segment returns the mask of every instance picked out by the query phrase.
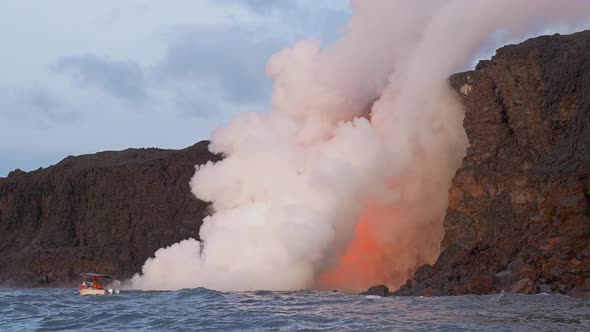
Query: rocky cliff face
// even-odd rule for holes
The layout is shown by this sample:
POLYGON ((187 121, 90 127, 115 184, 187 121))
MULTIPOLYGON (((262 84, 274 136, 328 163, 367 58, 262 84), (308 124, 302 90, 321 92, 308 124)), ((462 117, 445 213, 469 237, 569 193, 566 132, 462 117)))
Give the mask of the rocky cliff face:
POLYGON ((190 192, 189 181, 194 173, 194 166, 219 158, 207 151, 208 143, 203 141, 184 150, 130 149, 119 152, 106 152, 76 157, 68 157, 55 166, 27 173, 15 171, 6 178, 0 178, 0 284, 33 286, 44 285, 64 285, 77 281, 79 272, 98 272, 112 274, 120 278, 126 278, 139 271, 142 265, 158 248, 170 245, 188 237, 197 238, 202 219, 207 213, 208 205, 196 199, 190 192))
POLYGON ((449 193, 449 206, 444 222, 445 235, 441 245, 441 254, 434 265, 420 267, 414 277, 395 293, 399 295, 451 295, 473 293, 485 294, 505 290, 522 293, 548 292, 578 295, 590 295, 590 155, 590 31, 564 36, 557 35, 534 38, 521 44, 502 47, 490 61, 481 61, 475 70, 455 75, 450 80, 463 99, 466 107, 464 125, 470 144, 462 164, 453 180, 449 193))
MULTIPOLYGON (((450 80, 464 101, 466 108, 464 126, 471 144, 449 191, 449 207, 444 221, 445 235, 441 245, 441 253, 435 264, 420 267, 413 278, 394 293, 401 295, 454 295, 470 293, 486 294, 506 290, 525 293, 548 292, 582 295, 590 293, 590 31, 572 35, 538 37, 521 44, 501 48, 491 60, 480 62, 475 71, 454 75, 450 80)), ((208 206, 191 195, 188 183, 196 165, 220 158, 207 151, 207 141, 183 150, 136 149, 67 158, 55 166, 27 173, 17 171, 0 180, 0 284, 10 283, 22 285, 55 285, 72 282, 79 272, 92 271, 113 274, 121 279, 131 277, 157 249, 190 237, 198 238, 199 228, 208 206)))

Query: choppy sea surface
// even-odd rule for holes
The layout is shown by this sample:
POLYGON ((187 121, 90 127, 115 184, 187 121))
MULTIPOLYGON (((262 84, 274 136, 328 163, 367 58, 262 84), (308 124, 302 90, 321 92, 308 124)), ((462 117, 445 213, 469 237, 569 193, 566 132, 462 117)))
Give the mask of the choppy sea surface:
POLYGON ((76 289, 0 289, 0 331, 10 331, 119 330, 145 331, 176 330, 237 331, 252 330, 289 331, 293 330, 370 331, 468 331, 474 330, 505 331, 557 331, 590 331, 590 301, 555 295, 526 295, 504 294, 484 296, 430 297, 392 297, 362 296, 328 292, 304 291, 282 292, 259 291, 255 292, 219 292, 200 288, 168 292, 158 292, 122 291, 119 295, 103 296, 79 296, 76 289))

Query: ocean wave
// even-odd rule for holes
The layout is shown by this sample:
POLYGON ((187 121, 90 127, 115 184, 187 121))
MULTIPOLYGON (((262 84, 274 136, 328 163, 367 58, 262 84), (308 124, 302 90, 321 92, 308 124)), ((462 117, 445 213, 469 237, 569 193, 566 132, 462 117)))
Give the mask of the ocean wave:
POLYGON ((76 289, 0 289, 0 331, 39 330, 43 331, 88 330, 259 330, 285 331, 290 330, 387 331, 396 330, 419 331, 442 330, 590 330, 590 302, 563 296, 546 295, 542 296, 505 294, 484 296, 428 297, 393 297, 375 298, 332 292, 303 291, 279 292, 264 291, 248 292, 220 292, 203 288, 161 292, 153 291, 123 291, 120 295, 101 296, 79 296, 76 289))

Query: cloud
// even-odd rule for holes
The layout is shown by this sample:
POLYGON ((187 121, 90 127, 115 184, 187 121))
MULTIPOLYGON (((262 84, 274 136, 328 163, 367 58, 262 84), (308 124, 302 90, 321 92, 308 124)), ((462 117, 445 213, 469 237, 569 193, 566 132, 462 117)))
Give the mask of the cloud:
POLYGON ((295 41, 302 38, 319 39, 328 43, 338 37, 337 27, 342 26, 350 14, 348 8, 335 8, 312 6, 303 6, 298 2, 274 1, 244 1, 224 0, 221 4, 235 4, 257 13, 267 10, 273 10, 273 16, 263 16, 262 20, 246 21, 235 21, 229 26, 215 26, 193 25, 178 26, 171 31, 168 48, 164 58, 155 70, 156 80, 169 85, 183 85, 185 92, 177 94, 183 115, 209 116, 220 111, 221 104, 230 105, 259 105, 261 110, 268 105, 272 85, 265 75, 266 63, 270 56, 282 48, 291 46, 295 41))
MULTIPOLYGON (((266 62, 272 54, 302 37, 330 40, 336 37, 335 28, 343 23, 350 14, 345 10, 314 6, 303 6, 302 2, 256 1, 237 2, 232 0, 211 4, 218 7, 235 4, 226 8, 235 14, 233 22, 208 25, 201 24, 175 24, 164 30, 164 57, 149 66, 143 67, 133 60, 125 60, 92 53, 61 56, 49 66, 52 72, 66 75, 76 83, 85 87, 87 93, 94 93, 90 86, 108 94, 117 100, 142 104, 142 109, 165 109, 169 112, 175 112, 183 118, 209 118, 234 107, 252 107, 262 110, 268 105, 271 91, 271 83, 265 76, 266 62), (273 9, 273 13, 254 20, 248 20, 249 15, 239 11, 240 6, 256 14, 265 8, 273 9)), ((129 108, 129 104, 120 104, 124 108, 129 108)))
POLYGON ((220 105, 221 101, 214 91, 210 91, 210 89, 193 84, 190 82, 186 84, 179 83, 174 84, 174 88, 170 88, 173 93, 173 101, 174 105, 179 111, 182 117, 187 118, 191 118, 195 117, 202 118, 210 118, 214 117, 222 112, 220 105))
POLYGON ((328 44, 339 36, 338 27, 343 26, 351 14, 348 1, 343 0, 339 1, 326 1, 304 0, 282 1, 248 0, 219 0, 214 3, 224 5, 232 5, 246 9, 249 13, 257 16, 267 25, 265 30, 276 30, 283 34, 283 40, 290 40, 293 42, 298 39, 319 39, 328 44))
POLYGON ((121 99, 133 102, 138 102, 145 101, 147 97, 145 77, 142 69, 137 63, 131 60, 116 60, 106 57, 101 57, 91 54, 84 54, 82 55, 68 56, 59 58, 50 68, 55 72, 69 74, 77 81, 83 84, 101 89, 110 94, 121 99))
POLYGON ((149 10, 149 5, 146 3, 141 3, 118 3, 104 14, 100 16, 96 19, 96 24, 113 24, 120 23, 133 15, 138 15, 147 13, 149 10))
MULTIPOLYGON (((215 127, 237 113, 262 111, 269 101, 271 83, 264 76, 267 58, 281 48, 290 46, 299 38, 323 39, 324 34, 334 30, 332 15, 325 8, 339 2, 299 1, 257 1, 219 0, 201 1, 181 0, 173 6, 158 2, 108 0, 89 4, 62 2, 32 6, 19 2, 0 12, 0 17, 9 27, 0 31, 3 39, 20 46, 4 49, 6 61, 1 62, 0 95, 0 146, 37 155, 49 149, 59 155, 86 153, 106 149, 119 149, 131 146, 157 146, 177 148, 192 144, 195 140, 208 138, 215 127), (21 40, 32 40, 41 34, 45 36, 36 43, 17 43, 21 40), (67 15, 75 9, 80 15, 67 15), (98 39, 101 43, 87 43, 98 39), (36 52, 40 47, 45 51, 36 52)), ((17 152, 0 151, 0 157, 9 169, 21 167, 23 157, 15 157, 17 152)), ((29 170, 44 163, 31 160, 29 170)))
POLYGON ((192 86, 194 90, 193 94, 203 96, 209 100, 217 98, 225 102, 237 104, 261 104, 269 98, 271 85, 264 75, 266 61, 273 52, 280 48, 281 42, 271 37, 253 38, 257 31, 249 31, 245 29, 229 28, 219 28, 215 29, 199 26, 181 27, 176 38, 172 40, 162 61, 156 68, 155 73, 157 80, 170 84, 180 84, 192 86))
POLYGON ((10 86, 4 87, 0 93, 0 117, 8 121, 8 123, 15 123, 29 127, 45 127, 52 124, 71 123, 77 121, 80 115, 79 112, 63 101, 51 91, 47 89, 36 87, 19 87, 10 86))
POLYGON ((282 9, 283 10, 292 7, 296 5, 294 1, 279 1, 257 0, 217 0, 218 3, 234 4, 243 6, 255 12, 266 12, 270 10, 282 9))
POLYGON ((97 88, 121 100, 137 103, 150 100, 149 108, 159 108, 168 112, 175 112, 183 118, 208 118, 222 113, 221 105, 229 106, 258 105, 261 109, 270 96, 271 84, 264 76, 266 60, 283 44, 280 40, 266 34, 261 37, 253 38, 258 32, 232 27, 176 26, 167 40, 165 55, 152 66, 143 68, 133 61, 121 60, 89 54, 61 57, 50 66, 52 72, 66 74, 75 81, 84 85, 97 88))

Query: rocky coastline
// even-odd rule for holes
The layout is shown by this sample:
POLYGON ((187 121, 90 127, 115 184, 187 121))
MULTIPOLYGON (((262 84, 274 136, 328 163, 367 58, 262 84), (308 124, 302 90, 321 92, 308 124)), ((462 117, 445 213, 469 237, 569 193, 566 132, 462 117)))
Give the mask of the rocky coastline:
POLYGON ((197 238, 202 219, 207 214, 208 204, 195 198, 189 187, 189 180, 194 175, 195 165, 220 159, 208 151, 209 142, 203 141, 182 150, 132 149, 66 158, 56 165, 30 172, 12 171, 7 178, 0 178, 0 286, 69 286, 79 281, 79 273, 99 271, 123 279, 131 277, 157 249, 190 237, 197 238))
POLYGON ((464 125, 470 144, 462 165, 456 173, 449 191, 449 205, 444 222, 445 233, 439 257, 433 265, 425 265, 417 269, 414 277, 392 294, 399 295, 442 295, 487 294, 505 291, 517 293, 554 293, 588 297, 590 291, 590 30, 574 34, 536 37, 520 44, 500 48, 491 60, 480 62, 475 70, 451 76, 451 83, 461 96, 466 108, 464 125))
MULTIPOLYGON (((491 60, 481 61, 474 70, 453 75, 449 81, 464 103, 466 111, 464 125, 470 145, 449 189, 449 205, 444 222, 445 233, 439 258, 433 264, 419 267, 412 278, 393 293, 385 286, 371 287, 365 295, 413 295, 420 296, 486 294, 508 291, 518 293, 555 293, 589 297, 590 286, 590 30, 574 34, 536 37, 520 44, 501 47, 491 60)), ((190 237, 197 238, 202 219, 208 213, 208 204, 197 199, 191 194, 188 182, 194 173, 194 166, 222 158, 208 151, 208 142, 203 141, 183 150, 133 149, 67 158, 54 166, 30 172, 14 171, 0 181, 0 285, 37 286, 71 285, 77 281, 79 272, 96 271, 113 274, 122 279, 132 276, 157 249, 190 237)))

